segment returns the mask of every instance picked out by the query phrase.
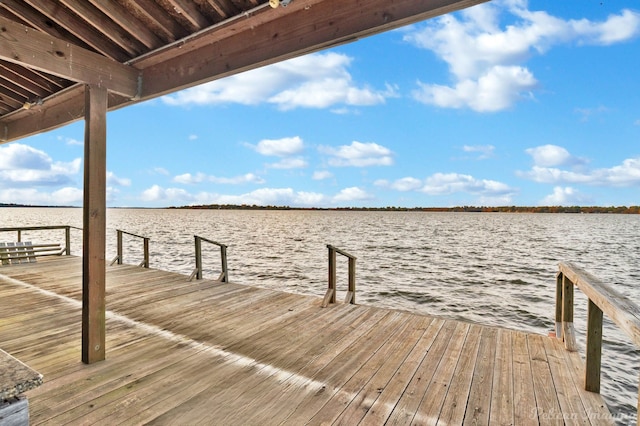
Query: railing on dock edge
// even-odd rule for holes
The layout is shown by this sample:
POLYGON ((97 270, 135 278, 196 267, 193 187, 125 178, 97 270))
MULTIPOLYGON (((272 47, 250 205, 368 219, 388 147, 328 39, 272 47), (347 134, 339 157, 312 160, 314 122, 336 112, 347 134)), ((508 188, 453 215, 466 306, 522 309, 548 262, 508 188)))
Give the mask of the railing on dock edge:
POLYGON ((70 230, 73 229, 82 230, 82 228, 66 225, 62 225, 60 226, 42 226, 20 227, 12 227, 0 228, 0 232, 17 232, 17 242, 22 242, 22 231, 35 231, 52 230, 65 229, 65 240, 64 255, 71 255, 71 245, 70 230))
POLYGON ((348 289, 344 303, 356 304, 355 300, 356 282, 355 267, 356 269, 356 257, 331 245, 327 245, 328 251, 328 288, 323 300, 322 307, 326 307, 330 303, 336 303, 337 261, 336 263, 338 253, 348 258, 348 289))
POLYGON ((139 267, 149 268, 149 242, 150 238, 145 237, 124 231, 117 229, 117 254, 110 264, 110 265, 114 265, 117 261, 117 264, 123 264, 123 235, 125 234, 134 237, 143 239, 143 261, 139 263, 139 267))
MULTIPOLYGON (((560 263, 557 278, 555 319, 556 323, 556 337, 564 341, 566 350, 577 351, 573 321, 573 307, 574 303, 573 286, 578 287, 588 298, 585 365, 585 390, 600 393, 600 387, 603 312, 607 315, 617 326, 627 334, 636 346, 640 348, 640 307, 624 296, 597 278, 572 263, 560 263)), ((640 413, 640 395, 637 408, 640 413)))
POLYGON ((220 247, 221 261, 221 266, 222 270, 220 275, 217 280, 221 282, 229 282, 227 263, 227 245, 216 242, 194 234, 195 244, 195 249, 196 267, 189 277, 188 281, 192 281, 195 276, 198 279, 202 279, 203 275, 202 260, 202 241, 219 246, 220 247))

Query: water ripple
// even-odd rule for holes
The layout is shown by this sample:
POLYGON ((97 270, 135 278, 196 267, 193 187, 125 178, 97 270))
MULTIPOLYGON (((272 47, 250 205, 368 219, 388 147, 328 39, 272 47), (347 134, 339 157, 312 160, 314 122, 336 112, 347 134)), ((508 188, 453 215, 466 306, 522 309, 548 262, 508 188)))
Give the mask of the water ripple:
MULTIPOLYGON (((272 211, 109 209, 107 216, 107 260, 115 256, 115 228, 151 238, 151 266, 190 275, 195 265, 193 235, 199 235, 228 245, 228 262, 232 281, 263 287, 322 296, 327 286, 327 243, 357 255, 357 300, 361 303, 546 334, 554 328, 555 278, 558 262, 572 260, 640 304, 639 242, 640 215, 490 214, 391 212, 272 211)), ((604 325, 603 374, 602 391, 613 413, 635 416, 640 351, 608 320, 604 325)), ((0 208, 1 226, 64 225, 83 226, 81 209, 30 209, 0 208)), ((220 272, 220 261, 216 246, 203 247, 204 276, 217 277, 220 272)), ((575 316, 578 343, 584 347, 586 297, 576 293, 575 316)), ((125 263, 139 263, 142 259, 142 241, 126 237, 125 242, 125 263)), ((346 259, 338 256, 338 290, 342 295, 346 290, 347 274, 346 259)), ((22 236, 24 240, 51 242, 51 234, 29 232, 22 236)), ((82 246, 81 232, 75 230, 72 234, 72 253, 80 255, 82 246)))

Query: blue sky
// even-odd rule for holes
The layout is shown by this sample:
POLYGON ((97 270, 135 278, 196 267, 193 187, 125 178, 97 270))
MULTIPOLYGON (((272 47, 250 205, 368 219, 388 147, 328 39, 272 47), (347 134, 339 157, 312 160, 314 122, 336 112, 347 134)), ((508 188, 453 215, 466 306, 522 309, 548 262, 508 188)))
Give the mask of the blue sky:
MULTIPOLYGON (((197 204, 245 204, 332 207, 348 206, 587 205, 639 205, 640 197, 640 1, 582 0, 578 2, 497 0, 490 3, 296 59, 245 73, 113 112, 108 114, 108 206, 160 207, 197 204)), ((83 121, 50 132, 0 146, 0 202, 51 205, 82 205, 83 121)))

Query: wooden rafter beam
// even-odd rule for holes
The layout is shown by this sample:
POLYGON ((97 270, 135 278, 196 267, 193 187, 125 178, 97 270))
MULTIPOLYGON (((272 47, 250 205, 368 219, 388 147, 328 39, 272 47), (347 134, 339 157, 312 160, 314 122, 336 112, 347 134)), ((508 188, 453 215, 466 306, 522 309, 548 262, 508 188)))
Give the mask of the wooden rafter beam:
MULTIPOLYGON (((109 109, 114 109, 242 72, 330 47, 476 5, 486 0, 295 0, 286 7, 272 9, 265 5, 248 12, 131 61, 132 65, 142 73, 142 91, 137 99, 110 94, 109 109)), ((60 126, 82 118, 84 104, 83 89, 73 87, 44 100, 44 105, 10 114, 0 119, 0 142, 6 142, 60 126)))
POLYGON ((282 7, 257 15, 252 23, 240 20, 231 25, 201 36, 191 42, 157 54, 158 57, 171 56, 157 65, 145 65, 154 61, 154 55, 135 65, 144 69, 144 83, 141 99, 155 97, 216 79, 320 50, 363 37, 419 21, 484 2, 486 0, 393 0, 295 0, 286 7, 282 7))
POLYGON ((74 45, 31 28, 14 22, 4 17, 0 17, 0 59, 80 83, 95 85, 124 96, 132 98, 138 96, 140 71, 132 66, 124 65, 98 54, 74 45))

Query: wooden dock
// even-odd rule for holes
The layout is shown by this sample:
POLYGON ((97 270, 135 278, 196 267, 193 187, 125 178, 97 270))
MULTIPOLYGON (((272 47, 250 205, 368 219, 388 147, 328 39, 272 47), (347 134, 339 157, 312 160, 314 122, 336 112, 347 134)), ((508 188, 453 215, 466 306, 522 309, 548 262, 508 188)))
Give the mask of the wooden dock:
POLYGON ((462 425, 612 424, 612 418, 600 395, 583 390, 584 370, 579 354, 566 351, 557 338, 359 305, 339 304, 321 308, 322 298, 291 294, 241 285, 203 280, 188 282, 184 275, 126 265, 107 266, 107 360, 89 365, 80 362, 82 267, 80 258, 65 255, 25 265, 0 266, 0 347, 44 375, 44 385, 29 392, 31 424, 213 424, 220 425, 323 424, 366 425, 397 424, 462 425))

